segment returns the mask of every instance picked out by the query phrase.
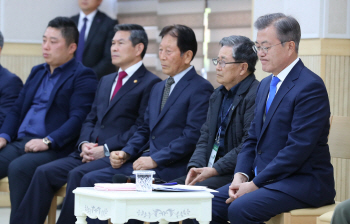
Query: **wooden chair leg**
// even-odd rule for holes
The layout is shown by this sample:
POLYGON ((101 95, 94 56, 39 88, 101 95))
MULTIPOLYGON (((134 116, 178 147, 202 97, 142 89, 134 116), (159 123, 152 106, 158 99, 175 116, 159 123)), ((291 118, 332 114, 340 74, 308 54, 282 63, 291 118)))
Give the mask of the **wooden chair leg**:
POLYGON ((56 218, 57 202, 57 196, 54 196, 51 203, 50 209, 48 215, 48 224, 55 224, 56 222, 56 218))

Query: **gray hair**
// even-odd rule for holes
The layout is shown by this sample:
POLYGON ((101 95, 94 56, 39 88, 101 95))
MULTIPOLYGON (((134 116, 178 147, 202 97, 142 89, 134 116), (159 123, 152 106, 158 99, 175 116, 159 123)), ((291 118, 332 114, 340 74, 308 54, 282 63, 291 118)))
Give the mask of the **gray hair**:
POLYGON ((272 24, 275 28, 277 33, 277 37, 281 42, 282 43, 290 41, 293 41, 295 44, 295 50, 298 54, 298 50, 301 37, 301 31, 300 26, 297 20, 291 16, 286 16, 285 14, 281 13, 275 13, 273 14, 269 14, 259 17, 257 20, 254 24, 255 28, 259 29, 260 30, 264 29, 272 24))
POLYGON ((222 38, 220 42, 221 47, 225 46, 232 47, 232 56, 236 61, 240 61, 245 62, 248 64, 248 69, 252 74, 255 70, 255 66, 258 59, 257 53, 255 49, 255 45, 253 41, 252 41, 248 38, 243 36, 239 36, 233 35, 231 36, 222 38))
POLYGON ((0 44, 1 50, 3 48, 4 42, 4 38, 1 31, 0 32, 0 44))

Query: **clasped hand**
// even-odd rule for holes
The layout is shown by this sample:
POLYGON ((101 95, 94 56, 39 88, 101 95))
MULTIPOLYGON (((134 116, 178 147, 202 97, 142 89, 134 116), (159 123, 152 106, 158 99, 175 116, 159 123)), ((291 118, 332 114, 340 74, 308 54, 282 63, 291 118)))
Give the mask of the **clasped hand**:
POLYGON ((100 159, 101 158, 105 157, 104 153, 104 149, 103 146, 98 146, 98 144, 96 143, 83 143, 81 147, 82 152, 80 153, 80 157, 82 157, 82 162, 85 163, 100 159))
POLYGON ((231 202, 245 194, 248 193, 252 192, 258 189, 258 188, 254 183, 253 181, 247 182, 247 178, 243 175, 239 173, 236 173, 234 177, 234 179, 229 187, 229 192, 228 190, 229 196, 229 197, 226 201, 227 204, 231 203, 231 202))

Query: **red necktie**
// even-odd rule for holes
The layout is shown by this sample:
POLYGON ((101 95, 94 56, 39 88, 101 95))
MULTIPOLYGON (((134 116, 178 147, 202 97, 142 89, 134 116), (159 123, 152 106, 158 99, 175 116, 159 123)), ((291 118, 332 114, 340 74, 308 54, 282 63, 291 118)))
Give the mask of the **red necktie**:
POLYGON ((119 72, 118 76, 118 80, 116 85, 112 96, 111 99, 111 101, 122 86, 122 82, 123 78, 125 78, 127 75, 128 74, 124 71, 120 71, 122 72, 119 72))

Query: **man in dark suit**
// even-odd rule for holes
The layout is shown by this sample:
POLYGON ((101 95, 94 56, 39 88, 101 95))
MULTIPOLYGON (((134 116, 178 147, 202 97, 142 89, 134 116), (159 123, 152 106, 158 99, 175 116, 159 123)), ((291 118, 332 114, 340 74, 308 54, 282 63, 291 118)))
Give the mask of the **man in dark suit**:
POLYGON ((142 26, 134 24, 122 24, 115 27, 116 32, 112 42, 111 52, 112 56, 113 64, 120 67, 119 73, 113 73, 102 78, 99 84, 94 102, 91 111, 88 115, 83 125, 77 145, 78 149, 69 156, 38 167, 35 173, 30 187, 17 212, 14 223, 43 223, 48 213, 51 201, 56 191, 67 182, 67 190, 60 216, 57 223, 74 223, 76 219, 74 215, 74 195, 71 191, 80 186, 80 181, 83 175, 89 172, 108 167, 110 168, 109 153, 123 148, 129 139, 143 122, 146 108, 151 90, 154 84, 161 81, 159 78, 147 70, 142 63, 142 59, 146 53, 148 42, 147 34, 142 26))
POLYGON ((195 69, 190 64, 197 51, 197 42, 193 30, 187 26, 181 25, 163 27, 160 35, 162 38, 159 48, 159 56, 161 63, 163 73, 169 75, 168 79, 156 84, 151 91, 150 98, 145 114, 144 124, 139 128, 121 151, 112 152, 110 159, 112 167, 103 169, 86 174, 82 179, 81 186, 94 186, 94 183, 103 182, 112 182, 112 176, 115 174, 131 175, 133 170, 152 170, 156 171, 155 177, 168 181, 186 174, 186 166, 194 150, 200 134, 200 128, 205 121, 210 96, 213 90, 212 85, 196 73, 195 69))
POLYGON ((241 36, 231 36, 223 38, 220 42, 221 48, 217 57, 212 60, 216 66, 217 76, 217 82, 223 85, 216 89, 210 98, 207 119, 201 129, 201 134, 195 150, 187 166, 189 171, 187 175, 172 181, 181 184, 206 186, 213 189, 221 187, 231 182, 233 176, 238 154, 240 152, 243 142, 248 136, 249 127, 254 115, 256 90, 259 83, 255 78, 254 72, 256 63, 258 58, 256 52, 253 48, 255 44, 249 38, 241 36))
POLYGON ((46 63, 34 66, 18 98, 8 114, 0 131, 0 178, 8 176, 9 180, 11 207, 11 221, 16 212, 29 186, 36 168, 41 165, 67 155, 72 151, 70 146, 75 144, 83 122, 91 108, 97 85, 96 74, 90 69, 85 67, 74 59, 79 33, 73 21, 64 17, 57 17, 49 22, 48 26, 43 36, 42 51, 46 63))
MULTIPOLYGON (((6 116, 19 94, 19 93, 23 86, 22 80, 17 76, 5 68, 1 66, 1 63, 0 66, 0 129, 6 116)), ((4 45, 4 38, 0 30, 0 55, 4 45)))
POLYGON ((111 43, 114 33, 113 28, 118 22, 112 19, 102 12, 98 11, 98 6, 101 4, 102 0, 78 0, 78 3, 81 10, 79 14, 71 18, 77 26, 80 33, 78 47, 76 54, 76 59, 81 62, 86 66, 94 70, 100 80, 105 75, 112 73, 116 71, 116 67, 112 64, 110 51, 111 43))
POLYGON ((272 74, 261 81, 257 91, 255 115, 249 131, 249 136, 238 156, 234 179, 231 185, 227 185, 219 189, 213 200, 213 223, 227 223, 228 219, 231 224, 242 223, 263 223, 275 215, 295 209, 309 207, 317 207, 333 203, 335 194, 333 172, 327 140, 329 128, 330 107, 326 88, 321 78, 305 67, 298 57, 298 48, 301 34, 299 24, 294 18, 281 13, 277 13, 259 17, 254 26, 258 29, 256 45, 263 70, 272 74))

